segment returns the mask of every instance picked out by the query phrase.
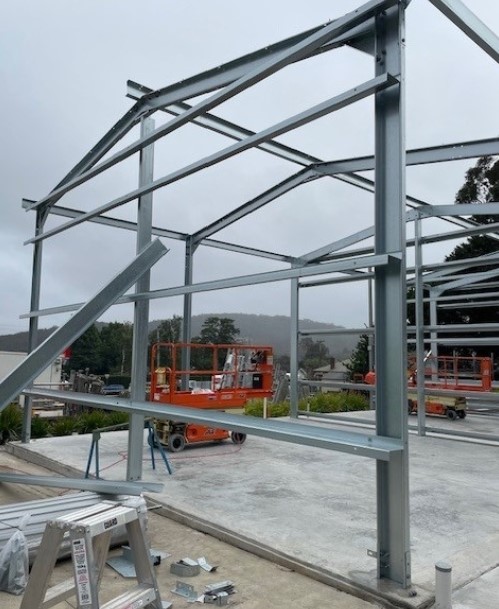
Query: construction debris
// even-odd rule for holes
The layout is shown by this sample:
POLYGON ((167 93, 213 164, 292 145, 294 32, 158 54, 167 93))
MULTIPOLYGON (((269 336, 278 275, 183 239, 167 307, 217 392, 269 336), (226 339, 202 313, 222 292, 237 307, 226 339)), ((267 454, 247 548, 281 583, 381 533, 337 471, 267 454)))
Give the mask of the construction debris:
POLYGON ((189 558, 185 558, 170 564, 170 573, 171 573, 180 577, 192 577, 198 575, 200 572, 200 566, 197 561, 189 558))
POLYGON ((181 581, 176 581, 176 587, 170 591, 177 595, 181 596, 185 598, 190 602, 196 601, 198 597, 198 593, 197 593, 192 585, 186 583, 181 581))
POLYGON ((208 572, 214 572, 218 569, 218 565, 211 565, 207 562, 205 557, 201 557, 197 559, 197 561, 200 567, 204 570, 208 572))

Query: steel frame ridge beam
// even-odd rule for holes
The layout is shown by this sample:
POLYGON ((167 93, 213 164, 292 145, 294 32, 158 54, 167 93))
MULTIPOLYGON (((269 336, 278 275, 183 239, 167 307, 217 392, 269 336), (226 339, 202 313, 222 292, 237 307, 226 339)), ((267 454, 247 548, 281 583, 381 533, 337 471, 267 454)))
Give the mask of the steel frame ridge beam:
POLYGON ((49 398, 97 408, 104 406, 106 409, 137 413, 158 418, 189 423, 200 423, 215 427, 259 436, 287 442, 349 453, 384 461, 388 461, 402 451, 403 447, 402 443, 396 439, 334 430, 291 422, 280 421, 273 419, 261 419, 212 410, 171 406, 167 404, 114 398, 110 399, 76 392, 50 391, 33 388, 25 392, 26 395, 49 398))
MULTIPOLYGON (((410 150, 406 151, 406 166, 410 166, 446 162, 499 154, 499 137, 481 140, 462 142, 410 150)), ((335 174, 369 171, 373 171, 375 166, 374 156, 359 157, 315 164, 312 169, 318 173, 331 176, 335 174)))
POLYGON ((131 287, 135 284, 138 278, 154 264, 168 251, 160 241, 156 240, 142 250, 140 254, 83 306, 64 324, 60 327, 35 349, 9 374, 0 382, 0 411, 46 368, 48 362, 52 361, 67 347, 100 317, 102 313, 131 287))
MULTIPOLYGON (((194 284, 161 289, 139 294, 128 294, 117 299, 114 304, 121 304, 134 302, 138 300, 165 298, 187 294, 260 284, 269 283, 297 278, 338 272, 340 273, 363 268, 375 267, 387 264, 391 257, 396 258, 396 255, 373 255, 364 257, 352 258, 347 260, 330 262, 312 266, 300 267, 256 274, 233 277, 194 284)), ((43 316, 70 312, 78 309, 82 303, 75 303, 27 313, 21 318, 43 316)), ((364 276, 360 274, 350 278, 338 278, 338 282, 368 279, 367 272, 364 276)))
POLYGON ((270 76, 289 64, 304 58, 327 42, 374 17, 382 10, 396 4, 398 0, 371 0, 363 6, 356 10, 317 30, 294 45, 250 70, 246 70, 242 76, 208 98, 196 104, 189 110, 171 120, 166 124, 159 127, 147 136, 142 137, 104 161, 79 175, 53 191, 34 205, 30 209, 48 205, 68 191, 132 155, 162 137, 170 133, 264 79, 270 76))
POLYGON ((466 5, 459 0, 430 0, 430 2, 448 18, 453 23, 460 29, 474 42, 493 59, 499 63, 499 39, 494 32, 487 27, 473 12, 468 9, 466 5))
MULTIPOLYGON (((241 78, 250 71, 258 68, 275 57, 287 51, 299 43, 320 31, 325 27, 336 21, 332 21, 321 25, 236 59, 218 67, 157 90, 150 89, 129 81, 134 90, 127 92, 129 98, 138 99, 132 91, 139 88, 145 108, 152 110, 168 108, 191 98, 214 91, 231 84, 241 78)), ((312 51, 305 57, 300 58, 290 63, 295 63, 347 44, 355 46, 355 40, 361 39, 372 33, 373 25, 372 17, 358 26, 352 27, 349 31, 334 38, 330 41, 312 51)), ((364 50, 364 44, 360 50, 364 50)))
MULTIPOLYGON (((234 144, 154 181, 149 185, 138 188, 73 220, 55 228, 40 234, 25 242, 25 244, 33 243, 53 236, 85 221, 133 200, 157 189, 168 185, 256 146, 258 144, 293 130, 321 117, 345 107, 379 91, 397 85, 398 81, 389 74, 383 74, 361 84, 356 87, 289 118, 246 139, 234 144)), ((140 140, 149 140, 151 135, 140 140)))
POLYGON ((133 481, 108 480, 85 478, 69 478, 58 476, 45 476, 26 474, 5 473, 0 472, 0 483, 15 483, 51 487, 73 489, 116 495, 125 494, 139 496, 145 491, 158 493, 162 491, 164 487, 164 483, 133 481))
MULTIPOLYGON (((269 259, 292 264, 299 260, 292 256, 222 241, 213 239, 202 239, 198 245, 203 246, 269 259)), ((137 231, 137 225, 135 222, 107 216, 98 216, 89 220, 90 222, 131 231, 137 231)), ((161 237, 185 241, 189 238, 189 234, 158 227, 152 227, 152 234, 161 237)), ((50 208, 49 213, 55 215, 71 218, 75 218, 80 216, 85 212, 78 210, 54 205, 50 208)), ((29 199, 23 199, 23 206, 30 203, 29 199)))

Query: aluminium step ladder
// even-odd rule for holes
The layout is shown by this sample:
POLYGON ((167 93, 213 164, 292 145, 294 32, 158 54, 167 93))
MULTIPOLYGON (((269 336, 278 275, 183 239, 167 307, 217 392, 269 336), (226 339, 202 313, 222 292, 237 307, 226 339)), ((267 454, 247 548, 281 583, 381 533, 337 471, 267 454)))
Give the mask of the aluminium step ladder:
POLYGON ((149 607, 156 609, 162 609, 162 604, 150 555, 149 546, 146 540, 143 519, 145 508, 145 500, 131 498, 123 502, 107 501, 62 516, 48 522, 29 578, 20 609, 48 609, 70 597, 76 596, 77 609, 123 609, 149 607), (137 585, 127 590, 119 596, 103 604, 99 600, 99 588, 113 530, 121 526, 125 526, 135 565, 137 585), (59 548, 65 538, 69 538, 74 572, 74 577, 49 588, 48 584, 54 568, 59 548))

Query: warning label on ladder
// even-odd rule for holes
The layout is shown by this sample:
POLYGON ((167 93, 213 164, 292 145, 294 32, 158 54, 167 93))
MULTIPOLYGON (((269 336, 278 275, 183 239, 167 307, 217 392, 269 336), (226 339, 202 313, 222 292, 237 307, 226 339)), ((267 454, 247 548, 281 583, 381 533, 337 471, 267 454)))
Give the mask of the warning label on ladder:
POLYGON ((72 551, 74 562, 75 577, 78 597, 79 601, 79 605, 91 605, 92 603, 91 592, 89 578, 88 564, 86 547, 84 538, 77 538, 72 541, 72 551))

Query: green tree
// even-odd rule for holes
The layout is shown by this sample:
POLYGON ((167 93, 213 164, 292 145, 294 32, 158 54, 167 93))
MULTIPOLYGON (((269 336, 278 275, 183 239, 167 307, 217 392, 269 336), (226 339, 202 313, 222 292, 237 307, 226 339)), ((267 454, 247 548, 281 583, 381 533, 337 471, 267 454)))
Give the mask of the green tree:
POLYGON ((369 370, 369 340, 368 335, 365 334, 360 336, 358 343, 351 356, 350 361, 347 365, 350 375, 351 380, 355 380, 355 375, 360 375, 363 377, 369 370))
POLYGON ((68 363, 69 370, 84 370, 88 369, 91 373, 99 373, 101 368, 101 349, 100 334, 95 324, 93 324, 74 342, 71 348, 71 356, 68 363))
MULTIPOLYGON (((489 156, 479 158, 474 167, 467 170, 464 183, 457 193, 455 198, 456 204, 499 202, 499 160, 495 160, 489 156)), ((439 323, 482 323, 499 321, 499 310, 497 306, 485 307, 461 307, 457 305, 451 309, 446 309, 439 312, 439 323)), ((464 242, 457 245, 454 249, 444 260, 453 261, 476 257, 494 253, 499 251, 499 240, 486 235, 482 236, 471 236, 464 242)), ((478 355, 489 355, 492 350, 497 358, 499 354, 499 348, 483 347, 478 347, 461 350, 464 355, 471 350, 475 351, 478 355)), ((484 216, 472 216, 473 220, 481 224, 489 224, 499 222, 499 215, 492 214, 484 216)), ((467 303, 473 303, 473 298, 468 290, 455 290, 452 294, 460 294, 467 303)), ((479 272, 493 269, 492 264, 481 267, 474 267, 463 272, 479 272)), ((481 291, 488 291, 487 282, 481 282, 481 291)), ((442 347, 441 352, 446 352, 442 347)))
POLYGON ((174 315, 173 317, 160 322, 156 330, 150 333, 150 342, 162 342, 177 343, 181 341, 183 318, 180 316, 174 315))
POLYGON ((101 358, 100 373, 105 374, 112 374, 130 372, 131 368, 132 349, 133 327, 131 323, 112 322, 103 326, 100 332, 100 354, 101 358))
POLYGON ((306 337, 300 340, 298 348, 299 358, 299 365, 306 370, 309 377, 311 377, 314 369, 327 365, 330 361, 330 356, 328 348, 323 341, 315 341, 309 337, 306 337))
POLYGON ((234 324, 234 320, 229 318, 222 318, 214 316, 206 318, 202 326, 200 335, 193 340, 197 342, 205 344, 231 344, 235 342, 240 331, 234 324))
MULTIPOLYGON (((209 345, 232 344, 236 342, 238 336, 241 332, 234 324, 234 320, 229 318, 222 318, 214 316, 207 318, 204 322, 199 336, 194 338, 192 342, 209 345)), ((193 368, 208 370, 213 368, 213 362, 211 350, 195 348, 191 352, 191 364, 193 368)), ((218 352, 218 370, 223 368, 227 353, 227 349, 220 349, 218 352)))

